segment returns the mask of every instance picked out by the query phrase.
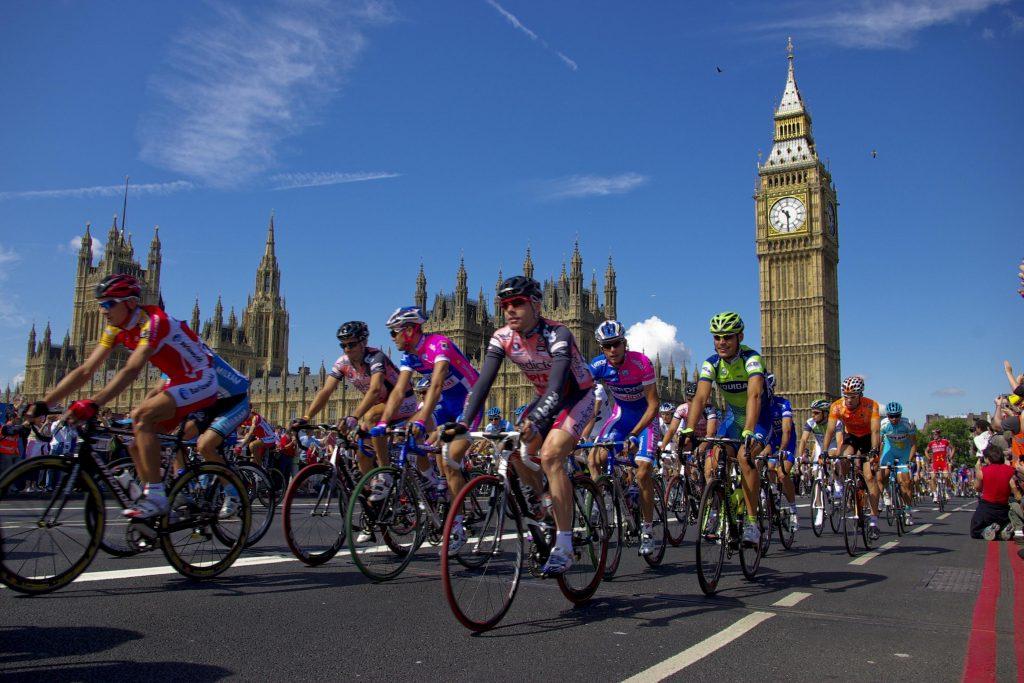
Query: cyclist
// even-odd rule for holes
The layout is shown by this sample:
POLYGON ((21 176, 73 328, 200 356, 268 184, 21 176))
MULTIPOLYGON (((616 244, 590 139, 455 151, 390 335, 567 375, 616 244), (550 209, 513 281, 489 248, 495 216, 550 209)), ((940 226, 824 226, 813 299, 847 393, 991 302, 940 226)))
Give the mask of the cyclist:
MULTIPOLYGON (((595 402, 594 415, 585 427, 581 435, 581 442, 589 439, 592 433, 600 433, 605 423, 612 413, 611 408, 614 403, 609 397, 603 385, 596 382, 594 386, 595 402)), ((590 449, 587 456, 589 469, 595 481, 600 475, 599 469, 597 465, 595 449, 590 449)))
MULTIPOLYGON (((685 426, 689 415, 690 403, 685 402, 678 405, 673 412, 672 419, 667 429, 664 433, 660 447, 662 451, 671 446, 673 439, 681 426, 685 426)), ((718 433, 719 425, 719 417, 717 409, 709 403, 704 409, 695 426, 694 433, 698 438, 703 438, 708 434, 714 435, 718 433)), ((692 401, 697 392, 698 387, 697 383, 689 382, 685 385, 684 394, 687 401, 692 401)), ((706 445, 700 444, 695 455, 699 455, 706 449, 706 445)), ((705 478, 710 478, 712 470, 705 465, 705 478)))
MULTIPOLYGON (((819 468, 828 468, 828 455, 834 455, 835 448, 826 452, 824 448, 824 437, 828 421, 827 414, 832 402, 825 400, 817 400, 810 405, 811 416, 804 424, 797 452, 802 454, 811 453, 812 473, 816 478, 819 468)), ((816 507, 815 518, 815 525, 821 525, 823 518, 823 507, 816 507)), ((837 480, 835 484, 835 495, 841 496, 842 486, 837 480)), ((836 426, 837 439, 843 428, 842 423, 838 422, 836 426)), ((822 474, 822 479, 827 482, 827 469, 822 474)), ((814 505, 819 505, 821 501, 815 501, 814 505)))
MULTIPOLYGON (((605 385, 606 391, 616 400, 611 417, 607 420, 598 436, 598 441, 626 441, 624 451, 636 468, 636 482, 640 492, 640 504, 642 520, 639 554, 645 556, 654 553, 653 521, 654 491, 653 464, 656 458, 660 441, 657 419, 659 408, 656 380, 653 364, 643 353, 629 350, 623 325, 618 320, 606 320, 595 330, 595 337, 603 352, 591 361, 590 370, 596 380, 605 385)), ((612 448, 600 449, 597 465, 602 466, 606 458, 614 457, 612 448)))
POLYGON ((939 485, 939 472, 944 473, 943 478, 948 477, 949 465, 953 458, 955 449, 948 440, 942 437, 941 429, 936 428, 931 431, 932 440, 927 444, 925 452, 931 463, 931 485, 933 497, 933 502, 938 503, 939 485))
POLYGON ((513 428, 510 422, 502 418, 502 413, 500 408, 496 406, 492 406, 487 412, 488 423, 483 431, 491 433, 504 432, 512 431, 513 428))
POLYGON ((94 294, 106 323, 98 343, 82 365, 68 373, 42 400, 49 405, 54 405, 84 386, 105 363, 118 344, 132 351, 125 364, 106 385, 90 398, 77 400, 70 405, 65 416, 82 422, 95 417, 101 408, 127 389, 150 362, 169 378, 160 391, 151 393, 131 412, 135 448, 132 452, 138 474, 144 485, 144 493, 123 514, 128 518, 144 519, 165 514, 169 508, 160 471, 160 446, 157 433, 173 430, 188 414, 215 404, 218 392, 218 381, 213 359, 204 349, 196 334, 184 323, 171 317, 161 307, 141 304, 141 286, 136 278, 127 274, 115 273, 97 283, 94 294))
MULTIPOLYGON (((528 381, 534 385, 536 397, 517 424, 531 452, 540 454, 542 468, 548 480, 557 532, 554 546, 542 570, 547 575, 563 574, 573 564, 572 525, 572 485, 565 470, 565 460, 571 454, 594 412, 594 380, 570 330, 560 323, 548 320, 541 315, 542 290, 538 281, 524 276, 515 276, 505 280, 499 289, 500 306, 507 324, 492 335, 484 359, 479 382, 469 394, 460 424, 465 430, 468 421, 480 410, 505 358, 519 366, 528 381)), ((543 490, 539 476, 524 467, 516 469, 534 491, 543 490)))
MULTIPOLYGON (((867 485, 870 508, 869 533, 873 540, 878 538, 879 534, 877 523, 879 496, 880 491, 877 479, 872 470, 872 462, 878 457, 880 445, 880 415, 878 402, 864 396, 865 383, 863 377, 854 375, 844 379, 841 388, 843 398, 832 403, 829 410, 829 419, 824 440, 825 448, 829 447, 836 434, 838 421, 843 423, 844 433, 840 454, 845 455, 865 455, 869 456, 863 461, 862 473, 867 485)), ((842 468, 845 476, 848 466, 844 461, 842 468)))
MULTIPOLYGON (((364 321, 347 321, 339 327, 336 334, 343 353, 335 362, 322 387, 313 399, 303 415, 292 422, 292 429, 299 429, 308 425, 309 421, 325 407, 329 399, 342 383, 346 381, 364 396, 351 415, 342 419, 342 426, 349 431, 361 426, 366 431, 376 423, 384 409, 384 402, 397 383, 399 373, 397 368, 391 360, 381 349, 368 345, 369 329, 364 321)), ((411 391, 406 391, 399 406, 395 420, 406 420, 416 412, 416 399, 411 391)), ((372 440, 377 463, 383 467, 389 463, 386 441, 382 436, 372 440)), ((364 474, 374 467, 374 459, 359 451, 358 468, 364 474)), ((377 501, 384 495, 383 490, 371 492, 371 500, 377 501)))
POLYGON ((916 457, 916 430, 907 418, 902 417, 903 408, 900 403, 893 401, 886 405, 886 420, 881 424, 880 431, 883 442, 879 475, 881 488, 888 499, 888 481, 890 468, 895 471, 904 502, 907 526, 912 526, 911 508, 913 497, 911 487, 910 464, 916 457))
POLYGON ((760 483, 759 473, 750 457, 756 456, 766 444, 755 437, 756 433, 771 434, 771 424, 768 395, 764 388, 765 365, 758 352, 742 344, 744 323, 736 312, 726 311, 713 316, 709 323, 716 353, 705 359, 700 369, 698 387, 689 409, 686 426, 681 432, 682 438, 691 443, 698 423, 709 400, 713 384, 717 384, 732 413, 733 420, 724 419, 718 434, 743 441, 738 453, 746 511, 743 533, 743 543, 757 545, 760 541, 760 532, 755 521, 760 483))
POLYGON ((266 452, 277 441, 273 428, 266 419, 254 410, 247 419, 243 422, 242 427, 244 433, 241 437, 243 450, 248 447, 254 464, 261 466, 266 452))
MULTIPOLYGON (((444 335, 425 333, 422 328, 427 318, 418 306, 406 306, 396 310, 386 322, 396 346, 404 354, 400 360, 398 379, 390 394, 377 423, 370 432, 373 437, 384 437, 389 424, 399 418, 406 394, 412 383, 412 372, 418 372, 430 381, 422 403, 409 419, 410 434, 418 438, 424 438, 438 425, 453 422, 460 418, 466 396, 477 381, 478 373, 454 342, 444 335)), ((471 442, 464 440, 452 444, 448 454, 459 467, 449 467, 440 457, 437 462, 446 481, 452 500, 465 484, 460 466, 471 442)), ((374 485, 374 495, 383 496, 391 485, 390 476, 386 475, 374 485)), ((422 473, 430 471, 429 458, 417 455, 417 466, 422 473)), ((456 517, 457 527, 451 538, 465 539, 460 516, 456 517)), ((475 427, 479 424, 480 416, 476 415, 469 419, 475 427)))
MULTIPOLYGON (((675 407, 671 402, 666 401, 661 403, 659 408, 658 423, 658 430, 662 437, 666 434, 673 418, 675 407)), ((675 444, 670 441, 664 449, 661 449, 659 443, 659 449, 671 452, 675 450, 675 444)))
POLYGON ((757 433, 758 440, 767 439, 770 450, 776 457, 769 459, 768 466, 770 471, 775 471, 790 507, 791 530, 795 533, 798 529, 797 509, 795 499, 795 490, 792 474, 795 458, 795 448, 796 442, 792 407, 789 400, 775 393, 776 380, 774 374, 768 373, 765 377, 765 388, 770 398, 770 413, 772 422, 770 435, 757 433), (779 462, 783 463, 781 477, 777 471, 779 462))

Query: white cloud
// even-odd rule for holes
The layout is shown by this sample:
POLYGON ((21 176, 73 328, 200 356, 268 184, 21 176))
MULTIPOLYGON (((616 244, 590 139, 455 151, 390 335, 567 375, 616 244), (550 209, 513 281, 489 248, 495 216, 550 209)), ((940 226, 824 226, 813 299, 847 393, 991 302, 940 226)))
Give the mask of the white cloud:
POLYGON ((342 4, 313 1, 298 3, 279 2, 256 9, 249 5, 212 4, 216 14, 194 23, 178 37, 165 69, 150 81, 160 105, 144 118, 140 130, 143 160, 198 178, 215 187, 235 186, 272 166, 280 142, 315 122, 323 102, 336 94, 368 44, 365 28, 394 20, 390 2, 371 0, 342 4))
POLYGON ((546 183, 545 195, 553 199, 623 194, 631 191, 648 182, 649 177, 633 172, 628 172, 612 176, 578 175, 552 180, 546 183))
POLYGON ((674 361, 677 367, 685 361, 689 361, 692 354, 682 341, 677 339, 678 327, 664 321, 657 316, 653 316, 643 321, 633 324, 627 330, 626 336, 630 349, 644 352, 653 361, 659 353, 663 364, 667 365, 670 359, 674 361))
POLYGON ((1010 32, 1014 34, 1024 31, 1024 16, 1019 15, 1012 11, 1007 10, 1007 15, 1010 20, 1010 32))
MULTIPOLYGON (((95 237, 92 237, 92 251, 94 264, 102 258, 104 250, 104 245, 102 241, 95 237)), ((82 244, 82 236, 77 235, 69 241, 67 247, 72 253, 76 254, 80 251, 82 244)))
POLYGON ((1006 4, 1010 0, 905 0, 894 2, 879 0, 860 0, 854 3, 823 3, 806 6, 825 8, 817 14, 794 13, 794 18, 760 25, 757 29, 767 31, 796 31, 801 37, 832 41, 847 47, 872 49, 907 48, 913 44, 915 34, 931 27, 967 20, 993 6, 1006 4))
POLYGON ((20 372, 11 377, 9 381, 8 380, 9 385, 13 388, 24 381, 25 377, 24 372, 20 372))
POLYGON ((0 266, 5 266, 20 259, 19 255, 13 248, 5 247, 0 243, 0 266))
POLYGON ((982 32, 982 38, 986 40, 995 40, 995 32, 990 28, 985 28, 982 32))
MULTIPOLYGON (((122 183, 118 185, 92 186, 61 189, 0 192, 0 201, 12 199, 49 199, 123 196, 125 187, 122 183)), ((140 195, 144 194, 163 195, 181 191, 191 190, 195 188, 193 183, 183 180, 177 180, 169 182, 129 185, 129 195, 140 195)))
POLYGON ((535 32, 527 27, 514 15, 494 0, 484 0, 491 6, 517 30, 523 33, 533 41, 538 43, 543 46, 545 50, 554 51, 561 61, 574 72, 578 70, 578 64, 573 60, 560 51, 553 50, 548 43, 535 32))
POLYGON ((275 185, 274 190, 283 190, 323 186, 400 177, 400 173, 386 172, 308 172, 304 173, 288 173, 275 175, 270 178, 271 182, 275 185))
POLYGON ((18 307, 18 299, 16 294, 10 294, 6 297, 0 297, 0 326, 11 327, 24 327, 28 325, 29 319, 21 313, 18 307))
POLYGON ((933 396, 944 397, 954 397, 967 395, 964 389, 957 387, 946 387, 938 389, 933 392, 933 396))

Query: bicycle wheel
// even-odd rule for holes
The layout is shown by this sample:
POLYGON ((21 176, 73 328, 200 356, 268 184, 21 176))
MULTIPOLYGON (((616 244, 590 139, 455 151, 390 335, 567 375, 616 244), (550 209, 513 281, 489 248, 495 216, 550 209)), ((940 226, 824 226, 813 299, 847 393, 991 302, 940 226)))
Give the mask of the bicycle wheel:
MULTIPOLYGON (((140 548, 130 541, 128 537, 129 520, 122 515, 123 507, 113 491, 108 491, 105 482, 98 483, 104 492, 105 516, 106 521, 100 547, 105 553, 117 557, 126 557, 134 555, 140 552, 140 548)), ((107 466, 110 473, 115 477, 119 477, 122 473, 127 472, 139 487, 140 492, 144 486, 138 478, 134 463, 130 457, 125 457, 110 462, 107 466)))
POLYGON ((16 591, 28 594, 42 594, 64 587, 80 575, 94 559, 102 541, 105 516, 103 497, 96 483, 90 476, 79 474, 77 481, 65 492, 74 466, 64 458, 42 456, 30 459, 8 470, 0 480, 0 582, 16 591), (25 482, 43 482, 44 491, 39 492, 15 492, 14 487, 25 482))
POLYGON ((283 530, 287 545, 295 557, 308 566, 319 566, 334 557, 345 542, 347 501, 344 491, 335 477, 333 467, 326 463, 307 465, 293 478, 285 494, 282 509, 283 530))
POLYGON ((842 527, 842 511, 843 499, 841 495, 835 494, 834 487, 829 496, 829 520, 833 533, 841 533, 842 527))
POLYGON ((218 463, 204 463, 190 468, 174 482, 168 494, 170 512, 158 520, 156 528, 159 533, 161 548, 169 563, 183 576, 195 580, 212 578, 222 573, 232 565, 244 548, 251 524, 251 511, 245 483, 232 469, 218 463), (237 506, 237 511, 230 513, 227 506, 233 497, 237 506))
POLYGON ((655 544, 654 550, 651 554, 642 556, 649 566, 654 567, 659 566, 663 561, 668 541, 668 533, 665 503, 662 486, 654 485, 654 497, 652 515, 652 532, 655 544))
POLYGON ((277 492, 271 479, 265 470, 252 464, 237 464, 234 469, 244 483, 250 504, 251 523, 245 547, 251 547, 260 541, 269 530, 275 514, 277 503, 277 492))
MULTIPOLYGON (((869 522, 870 506, 869 497, 866 484, 862 483, 861 488, 862 493, 860 500, 860 526, 862 539, 865 550, 870 550, 875 545, 875 541, 871 537, 871 528, 869 522)), ((875 526, 876 533, 880 532, 875 526)))
POLYGON ((469 498, 484 499, 482 518, 470 524, 464 524, 468 541, 453 557, 448 550, 455 515, 450 513, 445 520, 441 546, 441 575, 444 594, 450 608, 458 621, 471 630, 479 632, 492 628, 504 617, 512 603, 520 583, 525 547, 521 517, 505 499, 506 491, 499 477, 485 474, 475 477, 456 495, 452 510, 461 509, 469 498))
POLYGON ((608 532, 608 548, 604 571, 604 578, 609 579, 613 578, 620 564, 623 545, 623 530, 625 523, 623 516, 620 502, 615 495, 613 480, 607 476, 603 476, 597 480, 596 485, 600 493, 601 506, 605 512, 605 516, 608 532))
POLYGON ((405 478, 403 486, 401 471, 393 467, 378 467, 367 473, 356 485, 350 498, 346 521, 347 544, 354 562, 363 574, 374 581, 385 581, 397 577, 405 569, 425 537, 426 525, 417 490, 411 476, 405 478), (384 491, 383 497, 378 501, 370 501, 372 484, 378 475, 391 477, 391 484, 384 491))
POLYGON ((860 537, 863 532, 861 528, 861 519, 857 507, 856 501, 857 485, 849 482, 845 487, 842 506, 842 528, 845 546, 850 557, 856 556, 860 537))
POLYGON ((696 559, 698 579, 702 591, 709 596, 716 592, 718 582, 722 572, 728 544, 728 516, 730 512, 727 508, 726 499, 722 483, 716 479, 712 479, 706 484, 699 508, 696 544, 696 559))
POLYGON ((795 514, 790 508, 788 502, 779 499, 776 514, 776 524, 780 541, 784 549, 788 550, 792 549, 795 539, 795 533, 792 525, 794 520, 795 514))
POLYGON ((825 505, 826 501, 825 487, 823 486, 821 481, 815 481, 812 488, 811 497, 811 522, 812 530, 815 536, 820 538, 824 528, 825 505))
POLYGON ((603 577, 609 540, 609 531, 599 489, 587 475, 578 474, 572 479, 573 489, 572 509, 573 547, 574 565, 558 577, 558 584, 564 596, 576 604, 582 604, 591 598, 596 591, 603 577))
POLYGON ((678 547, 683 542, 690 518, 689 502, 686 481, 678 475, 673 475, 666 484, 664 496, 666 507, 666 534, 668 542, 673 546, 678 547))
POLYGON ((762 486, 758 495, 757 493, 758 505, 755 519, 760 535, 759 544, 749 545, 741 540, 739 553, 742 572, 748 580, 753 580, 756 576, 760 563, 761 557, 766 554, 771 540, 770 528, 769 523, 771 518, 770 501, 770 494, 767 490, 765 480, 762 478, 762 486))

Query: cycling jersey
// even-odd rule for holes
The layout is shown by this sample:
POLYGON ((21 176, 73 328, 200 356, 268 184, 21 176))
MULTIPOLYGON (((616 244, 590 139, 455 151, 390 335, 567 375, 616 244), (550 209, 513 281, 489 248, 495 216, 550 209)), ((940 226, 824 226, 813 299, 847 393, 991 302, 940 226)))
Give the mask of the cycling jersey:
MULTIPOLYGON (((427 377, 431 377, 436 363, 447 361, 448 365, 440 396, 433 412, 434 422, 438 425, 456 421, 461 417, 463 404, 470 390, 478 380, 478 374, 469 361, 454 342, 445 336, 438 334, 423 334, 413 351, 404 353, 399 366, 400 371, 415 371, 427 377)), ((479 417, 473 421, 474 426, 479 426, 479 417)))
POLYGON ((871 435, 872 421, 880 418, 879 406, 877 402, 865 397, 861 397, 857 407, 852 409, 846 407, 845 400, 841 398, 832 403, 829 410, 829 418, 843 422, 846 434, 855 437, 865 437, 871 435))
MULTIPOLYGON (((611 364, 603 354, 591 361, 590 368, 596 380, 605 386, 606 390, 616 401, 611 416, 604 424, 598 436, 598 440, 623 441, 630 435, 642 418, 648 407, 646 388, 656 382, 653 365, 644 354, 633 351, 626 351, 621 365, 617 367, 611 364)), ((653 462, 661 434, 657 420, 652 420, 638 435, 640 442, 635 459, 653 462)))
MULTIPOLYGON (((737 355, 732 359, 725 359, 717 354, 710 356, 703 362, 699 374, 699 382, 712 382, 718 385, 727 405, 733 413, 733 420, 727 421, 723 420, 719 430, 720 435, 736 439, 741 438, 745 427, 749 378, 756 376, 764 376, 765 370, 763 361, 759 353, 751 348, 741 344, 737 355)), ((755 431, 765 434, 770 433, 771 423, 769 412, 769 394, 764 389, 761 393, 759 416, 755 431)))
POLYGON ((490 433, 508 432, 513 430, 513 427, 509 421, 502 419, 497 423, 489 422, 484 429, 485 432, 490 433))
POLYGON ((891 421, 887 419, 882 421, 880 432, 882 440, 882 452, 880 466, 898 466, 905 471, 909 471, 909 456, 916 434, 916 430, 907 418, 901 417, 898 423, 894 425, 891 421))
POLYGON ((932 466, 933 470, 947 470, 948 466, 947 457, 950 446, 950 442, 946 438, 942 438, 931 441, 928 445, 928 450, 932 458, 932 466))
POLYGON ((255 440, 270 444, 276 441, 273 429, 267 421, 259 414, 254 412, 249 419, 245 421, 245 425, 252 427, 247 436, 251 437, 255 440))
POLYGON ((217 376, 218 398, 221 399, 243 395, 248 393, 250 386, 250 379, 245 375, 237 370, 203 343, 203 348, 210 357, 217 376))
POLYGON ((560 323, 541 318, 536 328, 529 333, 521 334, 506 326, 496 331, 490 340, 484 359, 479 381, 467 397, 463 414, 466 420, 478 416, 503 360, 507 358, 520 368, 526 377, 534 386, 536 397, 524 413, 542 435, 552 428, 562 429, 579 438, 585 425, 593 416, 594 404, 593 377, 587 364, 582 357, 570 330, 560 323))
MULTIPOLYGON (((704 408, 700 417, 694 429, 695 436, 702 438, 707 437, 707 425, 710 420, 718 420, 719 418, 717 409, 708 403, 704 408)), ((681 427, 685 427, 688 417, 690 403, 681 403, 675 410, 673 414, 673 419, 679 421, 681 427)))
MULTIPOLYGON (((824 437, 827 426, 827 419, 820 422, 815 422, 813 418, 808 418, 803 427, 803 432, 810 432, 816 444, 813 455, 815 459, 821 454, 824 448, 824 437)), ((844 428, 843 424, 840 420, 836 425, 835 432, 837 436, 843 433, 844 428)))
POLYGON ((777 395, 770 398, 769 410, 771 418, 771 433, 767 435, 759 433, 755 435, 760 441, 768 443, 776 455, 783 451, 788 451, 787 461, 795 462, 795 429, 791 428, 788 443, 782 444, 783 428, 783 423, 786 418, 792 420, 793 414, 791 404, 787 398, 777 395))
POLYGON ((595 384, 594 388, 595 402, 595 416, 591 434, 597 435, 610 415, 614 402, 609 396, 603 385, 599 384, 595 384))
MULTIPOLYGON (((378 348, 366 347, 363 359, 363 369, 357 368, 346 354, 342 354, 335 362, 330 370, 329 375, 341 381, 348 381, 350 385, 362 394, 366 394, 369 390, 373 374, 383 374, 383 383, 382 392, 378 397, 378 401, 384 401, 396 384, 398 379, 398 369, 387 355, 378 348)), ((410 396, 413 392, 410 388, 404 396, 410 396)))

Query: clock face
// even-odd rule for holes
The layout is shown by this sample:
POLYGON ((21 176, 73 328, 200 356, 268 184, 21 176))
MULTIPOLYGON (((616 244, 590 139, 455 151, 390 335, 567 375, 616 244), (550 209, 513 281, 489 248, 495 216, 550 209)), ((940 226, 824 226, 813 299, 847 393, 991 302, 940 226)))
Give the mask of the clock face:
POLYGON ((802 228, 806 219, 806 208, 802 201, 795 197, 785 197, 778 200, 771 208, 769 214, 769 223, 775 231, 781 233, 793 233, 802 228))
POLYGON ((836 214, 834 205, 828 203, 825 216, 826 228, 830 236, 836 236, 837 229, 836 226, 836 214))

